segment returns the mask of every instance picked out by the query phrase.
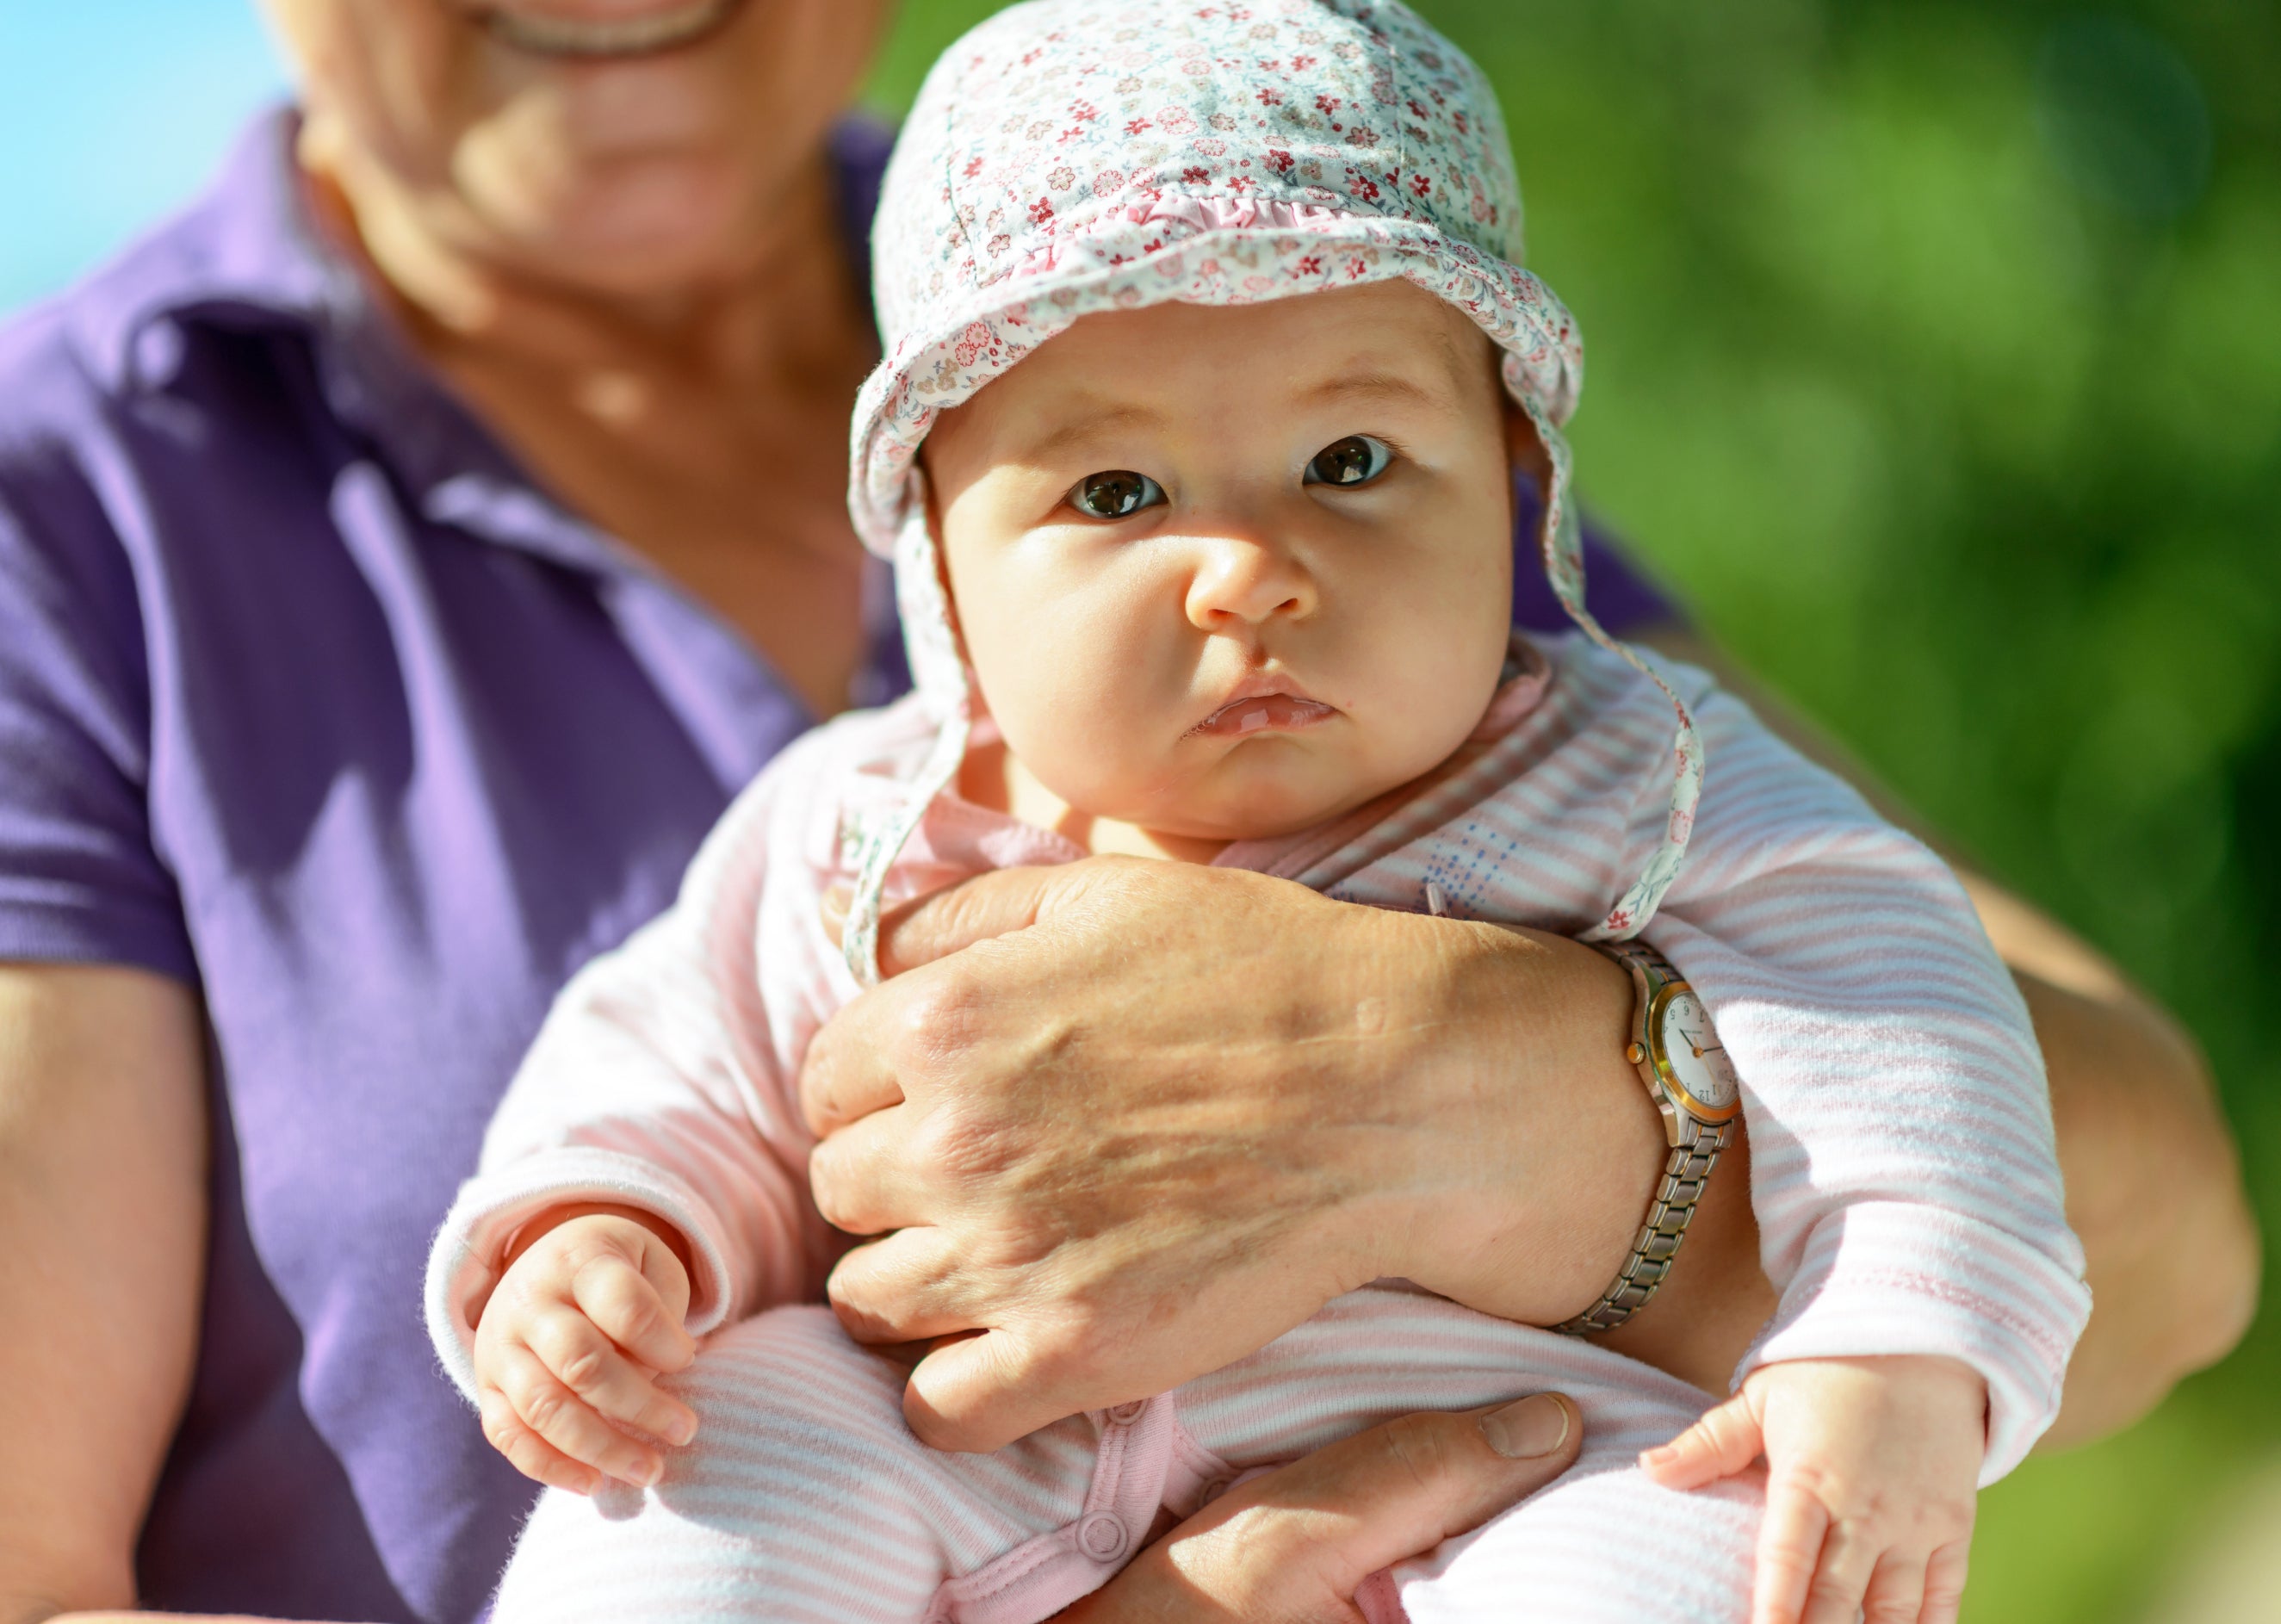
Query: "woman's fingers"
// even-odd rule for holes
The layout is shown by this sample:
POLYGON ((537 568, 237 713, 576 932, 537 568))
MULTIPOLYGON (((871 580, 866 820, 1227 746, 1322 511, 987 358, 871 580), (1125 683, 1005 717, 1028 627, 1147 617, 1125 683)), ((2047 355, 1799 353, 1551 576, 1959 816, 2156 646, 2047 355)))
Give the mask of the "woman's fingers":
MULTIPOLYGON (((895 1064, 899 1041, 927 1044, 932 984, 923 972, 930 966, 980 942, 1030 927, 1055 906, 1099 884, 1102 872, 1130 859, 1094 858, 1082 864, 994 870, 901 906, 883 916, 877 955, 884 982, 838 1012, 818 1032, 803 1063, 799 1084, 803 1116, 818 1138, 905 1098, 903 1070, 895 1064)), ((844 914, 845 901, 829 897, 824 905, 827 929, 836 930, 835 911, 844 914)))
POLYGON ((952 1285, 962 1254, 961 1241, 951 1232, 930 1227, 906 1228, 851 1249, 839 1260, 827 1283, 827 1295, 843 1326, 855 1341, 868 1344, 901 1343, 940 1337, 976 1327, 972 1309, 952 1285))
POLYGON ((848 1234, 876 1234, 925 1221, 924 1196, 911 1176, 912 1159, 906 1154, 914 1123, 911 1110, 896 1101, 837 1128, 810 1151, 809 1175, 812 1197, 825 1220, 848 1234))
POLYGON ((1828 1512, 1817 1497, 1788 1483, 1770 1483, 1756 1552, 1751 1624, 1796 1624, 1804 1613, 1830 1524, 1828 1512))
POLYGON ((890 1039, 906 995, 893 982, 867 992, 845 1006, 820 1029, 804 1061, 798 1083, 800 1108, 808 1127, 820 1139, 826 1140, 852 1123, 902 1101, 904 1093, 891 1062, 890 1039))
POLYGON ((973 1334, 947 1338, 929 1351, 913 1370, 905 1389, 903 1412, 916 1436, 939 1450, 990 1452, 1088 1405, 1067 1396, 1074 1388, 1048 1378, 1031 1348, 1007 1329, 987 1329, 973 1334))
POLYGON ((564 1456, 626 1482, 646 1487, 661 1476, 663 1462, 659 1451, 615 1427, 553 1373, 530 1349, 518 1348, 506 1350, 499 1362, 498 1384, 524 1426, 564 1456))
POLYGON ((1764 1449, 1763 1430, 1745 1396, 1739 1394, 1707 1411, 1670 1443, 1642 1452, 1639 1464, 1649 1477, 1664 1487, 1684 1491, 1744 1472, 1759 1457, 1764 1449))
POLYGON ((878 958, 883 977, 895 977, 988 940, 1031 926, 1050 907, 1055 893, 1069 879, 1063 868, 1056 866, 1006 869, 990 871, 897 908, 882 916, 878 958))
POLYGON ((1538 1395, 1507 1405, 1458 1413, 1411 1415, 1368 1429, 1233 1490, 1153 1545, 1110 1585, 1062 1616, 1074 1624, 1143 1624, 1176 1618, 1185 1624, 1218 1624, 1222 1620, 1356 1620, 1361 1616, 1351 1598, 1371 1574, 1478 1526, 1567 1470, 1581 1447, 1581 1425, 1572 1404, 1558 1395, 1538 1395))

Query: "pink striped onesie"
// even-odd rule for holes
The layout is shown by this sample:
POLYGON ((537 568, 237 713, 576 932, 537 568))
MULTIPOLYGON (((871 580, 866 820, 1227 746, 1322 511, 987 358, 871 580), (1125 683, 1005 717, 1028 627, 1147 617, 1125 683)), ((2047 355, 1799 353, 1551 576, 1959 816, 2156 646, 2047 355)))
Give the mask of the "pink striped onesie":
MULTIPOLYGON (((1348 1295, 1251 1357, 1144 1404, 1071 1418, 986 1458, 930 1451, 901 1421, 902 1367, 850 1342, 819 1301, 835 1241, 805 1196, 806 1133, 793 1088, 807 1043, 858 986, 819 920, 823 891, 847 879, 846 830, 887 802, 928 751, 932 730, 916 700, 834 723, 788 751, 738 801, 695 863, 677 908, 571 984, 510 1091, 434 1256, 430 1323, 453 1377, 470 1392, 472 1318, 519 1223, 561 1203, 600 1199, 653 1210, 688 1236, 696 1262, 690 1329, 712 1339, 675 1389, 704 1419, 655 1489, 545 1496, 506 1578, 499 1621, 740 1617, 1024 1623, 1048 1617, 1121 1566, 1161 1504, 1185 1513, 1232 1478, 1411 1409, 1465 1407, 1557 1386, 1579 1399, 1587 1427, 1579 1468, 1521 1507, 1380 1580, 1376 1617, 1481 1618, 1729 1620, 1744 1616, 1758 1504, 1744 1483, 1682 1495, 1651 1485, 1630 1462, 1705 1409, 1710 1396, 1583 1342, 1490 1319, 1391 1280, 1348 1295)), ((1691 672, 1680 680, 1720 769, 1703 794, 1689 858, 1644 933, 1701 991, 1744 1083, 1755 1204, 1782 1308, 1746 1361, 1875 1353, 1946 1353, 1982 1372, 1991 1393, 1987 1478, 2009 1470, 2055 1413, 2067 1354, 2088 1311, 2077 1250, 2063 1220, 2040 1063, 2023 1009, 1955 881, 1935 858, 1691 672)), ((1515 646, 1515 671, 1471 743, 1399 800, 1305 836, 1231 847, 1219 861, 1287 877, 1362 904, 1418 909, 1430 879, 1460 914, 1578 932, 1597 919, 1662 836, 1671 709, 1656 686, 1619 659, 1577 636, 1515 646)), ((947 795, 936 799, 889 874, 891 903, 986 869, 1080 856, 1063 838, 947 795)))
POLYGON ((1216 861, 1287 878, 1356 904, 1418 910, 1431 883, 1462 916, 1655 946, 1693 982, 1741 1076, 1763 1260, 1781 1306, 1744 1362, 1933 1353, 1969 1364, 1990 1393, 1983 1482, 2012 1468, 2055 1414, 2068 1356, 2089 1313, 2079 1249, 2065 1224, 2042 1069, 2024 1009, 1952 875, 1692 671, 1659 677, 1585 615, 1566 440, 1582 374, 1574 322, 1519 259, 1519 201, 1494 97, 1470 61, 1394 0, 1035 0, 994 16, 947 52, 922 90, 889 170, 874 242, 885 358, 857 402, 850 508, 865 543, 893 557, 917 692, 889 710, 843 717, 788 750, 739 800, 699 856, 676 908, 572 982, 514 1084, 431 1257, 426 1311, 445 1366, 471 1396, 474 1323, 519 1225, 553 1206, 595 1200, 641 1208, 679 1229, 695 1259, 689 1329, 709 1339, 673 1388, 703 1419, 653 1489, 543 1496, 501 1586, 498 1624, 721 1617, 1030 1624, 1106 1582, 1164 1509, 1185 1514, 1238 1476, 1412 1409, 1470 1407, 1554 1387, 1576 1397, 1587 1423, 1581 1464, 1521 1506, 1372 1580, 1361 1601, 1371 1618, 1730 1620, 1744 1617, 1760 1495, 1745 1478, 1684 1495, 1651 1485, 1632 1463, 1708 1407, 1710 1396, 1582 1341, 1487 1318, 1395 1280, 1349 1294, 1249 1357, 1148 1401, 1065 1419, 990 1457, 932 1452, 901 1421, 902 1367, 850 1342, 821 1302, 838 1242, 810 1203, 794 1080, 818 1027, 872 979, 879 908, 994 867, 1072 861, 1077 847, 951 793, 979 715, 946 600, 916 456, 933 421, 1088 313, 1176 300, 1230 305, 1399 277, 1466 313, 1499 348, 1502 381, 1548 454, 1543 560, 1580 634, 1513 646, 1504 683, 1470 740, 1425 777, 1308 834, 1231 846, 1216 861), (824 891, 853 882, 843 947, 823 933, 824 891))

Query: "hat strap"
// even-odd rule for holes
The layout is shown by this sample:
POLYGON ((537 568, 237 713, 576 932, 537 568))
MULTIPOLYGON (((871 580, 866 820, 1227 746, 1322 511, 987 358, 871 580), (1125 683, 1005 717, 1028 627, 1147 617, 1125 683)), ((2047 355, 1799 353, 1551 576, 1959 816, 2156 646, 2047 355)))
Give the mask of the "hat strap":
POLYGON ((1645 868, 1599 924, 1581 933, 1586 941, 1619 940, 1633 937, 1649 923, 1675 878, 1685 856, 1705 769, 1702 746, 1689 708, 1668 681, 1635 649, 1608 635, 1585 607, 1581 532, 1571 497, 1571 451, 1546 409, 1525 396, 1519 402, 1535 428, 1551 466, 1539 538, 1544 566, 1555 595, 1572 620, 1593 639, 1648 677, 1670 702, 1678 720, 1673 745, 1674 777, 1664 836, 1645 868))
POLYGON ((923 767, 885 816, 862 828, 857 848, 857 877, 842 935, 842 952, 859 986, 870 988, 880 980, 877 955, 884 888, 889 870, 937 797, 954 784, 965 755, 971 728, 971 694, 951 616, 920 473, 915 467, 910 473, 909 497, 894 542, 894 575, 899 609, 916 687, 939 727, 923 767))

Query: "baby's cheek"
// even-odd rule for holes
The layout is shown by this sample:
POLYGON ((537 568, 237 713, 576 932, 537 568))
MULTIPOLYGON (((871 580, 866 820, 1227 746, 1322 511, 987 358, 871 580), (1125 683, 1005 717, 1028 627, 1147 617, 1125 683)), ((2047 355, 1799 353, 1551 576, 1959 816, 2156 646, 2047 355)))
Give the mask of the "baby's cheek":
POLYGON ((1042 616, 1016 635, 995 639, 986 660, 979 648, 971 651, 986 702, 1009 745, 1032 772, 1071 804, 1114 816, 1162 773, 1168 747, 1187 724, 1165 695, 1163 664, 1125 627, 1073 613, 1042 616))
POLYGON ((1457 747, 1479 723, 1500 684, 1511 636, 1505 601, 1499 598, 1485 614, 1481 597, 1465 602, 1441 605, 1438 611, 1381 646, 1388 669, 1374 686, 1392 699, 1384 717, 1391 731, 1386 746, 1400 754, 1408 766, 1404 779, 1428 769, 1457 747))

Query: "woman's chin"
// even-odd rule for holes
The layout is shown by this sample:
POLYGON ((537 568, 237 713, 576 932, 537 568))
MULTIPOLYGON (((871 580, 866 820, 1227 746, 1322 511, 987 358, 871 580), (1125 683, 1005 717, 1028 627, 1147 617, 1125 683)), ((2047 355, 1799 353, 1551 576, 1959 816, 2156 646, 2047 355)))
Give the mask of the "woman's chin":
POLYGON ((661 157, 618 161, 553 176, 543 186, 516 181, 484 185, 480 176, 465 188, 469 202, 496 240, 500 253, 535 276, 592 293, 628 298, 669 298, 733 282, 765 256, 763 217, 753 203, 763 182, 723 159, 661 157))

